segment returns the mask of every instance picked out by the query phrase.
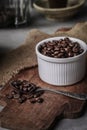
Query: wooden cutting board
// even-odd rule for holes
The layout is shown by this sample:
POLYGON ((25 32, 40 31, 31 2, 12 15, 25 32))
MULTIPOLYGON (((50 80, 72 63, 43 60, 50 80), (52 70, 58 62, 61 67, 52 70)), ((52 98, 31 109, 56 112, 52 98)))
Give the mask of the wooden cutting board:
MULTIPOLYGON (((64 118, 74 118, 78 117, 83 114, 83 111, 85 107, 86 103, 85 101, 81 101, 60 95, 55 94, 47 92, 46 92, 41 96, 44 98, 44 102, 41 104, 35 103, 37 104, 32 104, 27 100, 25 103, 21 104, 18 103, 17 100, 11 99, 13 100, 7 100, 5 96, 5 94, 7 94, 11 91, 12 87, 9 84, 10 80, 1 91, 0 94, 0 104, 4 106, 4 108, 0 114, 0 125, 3 127, 8 128, 14 130, 44 130, 51 129, 55 121, 59 121, 59 119, 64 118)), ((87 76, 80 82, 74 85, 70 86, 62 87, 54 86, 44 83, 46 82, 41 81, 38 74, 38 70, 37 66, 29 69, 23 70, 13 78, 11 80, 14 79, 25 79, 38 85, 44 88, 45 87, 52 88, 56 90, 61 90, 74 92, 81 93, 87 93, 87 76)))

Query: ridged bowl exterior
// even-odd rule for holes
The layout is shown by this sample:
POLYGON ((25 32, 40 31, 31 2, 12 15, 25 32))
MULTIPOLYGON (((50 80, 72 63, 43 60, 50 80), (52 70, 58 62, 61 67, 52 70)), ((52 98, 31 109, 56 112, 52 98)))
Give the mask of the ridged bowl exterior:
MULTIPOLYGON (((64 86, 67 85, 71 85, 76 83, 83 79, 85 75, 86 69, 86 45, 83 41, 73 38, 71 38, 70 36, 71 41, 73 39, 73 41, 78 41, 84 50, 84 52, 80 55, 75 57, 69 58, 52 58, 45 56, 44 57, 41 53, 39 56, 38 49, 39 45, 43 43, 45 41, 47 40, 42 41, 36 46, 36 50, 38 62, 38 69, 40 78, 47 83, 54 85, 64 86)), ((53 38, 47 39, 48 41, 56 39, 54 40, 57 40, 62 38, 64 37, 57 37, 53 38)))

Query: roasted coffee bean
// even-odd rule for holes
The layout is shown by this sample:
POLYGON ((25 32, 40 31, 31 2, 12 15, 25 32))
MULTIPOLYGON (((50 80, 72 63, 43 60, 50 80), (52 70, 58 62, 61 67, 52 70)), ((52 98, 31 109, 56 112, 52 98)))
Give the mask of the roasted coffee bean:
POLYGON ((80 49, 79 51, 80 55, 84 50, 82 49, 80 49))
POLYGON ((39 103, 43 103, 44 99, 43 101, 43 98, 38 98, 36 101, 39 103))
POLYGON ((19 89, 21 84, 21 81, 19 80, 15 80, 17 81, 13 81, 12 80, 11 85, 17 89, 19 89))
POLYGON ((35 98, 39 97, 43 94, 39 93, 35 93, 34 95, 34 99, 35 98))
POLYGON ((19 103, 22 103, 26 101, 26 97, 24 96, 22 96, 22 97, 18 99, 19 103))
POLYGON ((75 55, 71 52, 68 52, 68 57, 73 57, 75 55))
POLYGON ((73 52, 77 53, 78 51, 79 53, 79 48, 77 47, 73 47, 73 52))
POLYGON ((13 85, 13 91, 12 89, 11 93, 6 95, 7 98, 10 99, 14 98, 14 99, 18 100, 19 103, 22 103, 26 101, 26 100, 30 100, 31 103, 35 103, 36 102, 36 98, 40 97, 44 92, 45 91, 39 91, 37 90, 41 87, 35 85, 35 84, 28 82, 30 81, 22 80, 24 81, 19 80, 15 80, 11 82, 12 87, 13 85))
POLYGON ((28 88, 27 87, 23 87, 23 92, 26 92, 24 93, 28 92, 28 88))
POLYGON ((27 89, 28 93, 31 89, 31 87, 28 87, 27 89))
POLYGON ((19 94, 15 94, 13 97, 16 99, 20 98, 20 95, 19 94))
POLYGON ((35 86, 31 86, 31 88, 29 92, 27 93, 31 93, 34 94, 36 92, 37 88, 35 86))
POLYGON ((11 94, 6 94, 6 96, 8 99, 12 99, 13 97, 13 95, 11 94))
POLYGON ((74 47, 75 45, 75 43, 70 42, 69 45, 69 47, 74 47))
POLYGON ((19 97, 18 101, 19 103, 23 103, 24 102, 21 97, 20 99, 19 97))
POLYGON ((44 55, 49 57, 58 58, 65 58, 72 57, 76 55, 78 55, 82 53, 83 53, 84 50, 81 48, 78 42, 75 42, 71 41, 68 37, 66 38, 58 40, 60 41, 56 40, 46 42, 41 45, 40 44, 40 48, 39 51, 44 55))
MULTIPOLYGON (((56 45, 54 48, 54 51, 59 51, 60 49, 60 47, 59 49, 56 45)), ((52 51, 53 51, 53 50, 52 49, 52 51)))
POLYGON ((67 42, 63 41, 62 42, 62 47, 64 48, 68 46, 67 42))
POLYGON ((66 52, 67 53, 72 51, 71 47, 67 46, 67 48, 64 48, 66 52))
POLYGON ((67 36, 66 38, 65 36, 64 41, 68 42, 72 42, 71 41, 67 36))
POLYGON ((74 46, 78 48, 81 46, 77 43, 79 42, 74 42, 74 46))
POLYGON ((30 83, 28 81, 24 80, 22 82, 22 86, 26 87, 30 86, 30 83))
POLYGON ((60 50, 61 53, 65 53, 65 51, 62 47, 60 50))
POLYGON ((54 51, 54 55, 56 55, 60 53, 58 51, 54 51))
POLYGON ((13 95, 17 94, 17 91, 16 90, 12 90, 11 93, 13 95))
POLYGON ((60 58, 65 54, 61 53, 60 53, 56 56, 59 58, 60 58))
POLYGON ((44 92, 45 91, 39 91, 34 94, 34 98, 40 97, 44 92))
POLYGON ((34 98, 34 95, 29 95, 28 94, 27 99, 31 99, 34 98))
POLYGON ((21 90, 23 90, 23 86, 21 84, 19 87, 19 90, 23 91, 21 90))
POLYGON ((26 101, 27 98, 24 96, 21 97, 23 101, 26 101))

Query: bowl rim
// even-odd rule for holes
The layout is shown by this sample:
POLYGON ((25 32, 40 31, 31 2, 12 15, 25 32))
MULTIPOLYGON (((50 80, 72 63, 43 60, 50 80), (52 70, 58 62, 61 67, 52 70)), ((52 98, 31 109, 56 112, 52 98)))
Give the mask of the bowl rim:
POLYGON ((77 4, 72 6, 61 8, 45 8, 38 5, 35 3, 39 0, 36 0, 33 4, 33 6, 37 9, 41 11, 48 11, 52 12, 59 11, 67 11, 68 10, 75 9, 81 6, 85 3, 85 0, 79 0, 81 1, 77 4))
POLYGON ((86 56, 87 50, 87 46, 85 42, 77 38, 66 36, 59 36, 57 37, 51 37, 43 40, 37 43, 36 47, 35 48, 36 53, 38 58, 39 56, 39 58, 49 62, 62 63, 73 62, 77 60, 78 60, 84 56, 86 56), (83 53, 82 53, 78 55, 73 57, 63 58, 57 58, 46 56, 40 53, 38 49, 39 49, 39 46, 45 42, 50 41, 62 39, 66 38, 64 37, 68 37, 68 38, 73 41, 77 41, 84 50, 83 53))

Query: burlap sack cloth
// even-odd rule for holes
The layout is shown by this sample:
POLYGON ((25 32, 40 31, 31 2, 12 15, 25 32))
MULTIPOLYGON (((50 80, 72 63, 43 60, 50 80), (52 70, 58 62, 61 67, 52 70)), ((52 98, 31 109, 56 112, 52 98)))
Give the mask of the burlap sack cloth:
POLYGON ((19 47, 17 49, 13 50, 4 57, 0 62, 0 85, 5 85, 5 83, 9 81, 12 77, 13 76, 14 76, 18 73, 25 68, 27 68, 32 67, 37 65, 37 63, 35 51, 35 47, 38 42, 44 39, 49 37, 60 36, 70 36, 78 38, 86 42, 87 44, 87 22, 83 22, 85 23, 79 23, 75 25, 72 29, 66 32, 67 31, 58 31, 53 34, 49 35, 40 31, 36 29, 31 30, 28 35, 26 41, 25 39, 25 43, 19 47))

